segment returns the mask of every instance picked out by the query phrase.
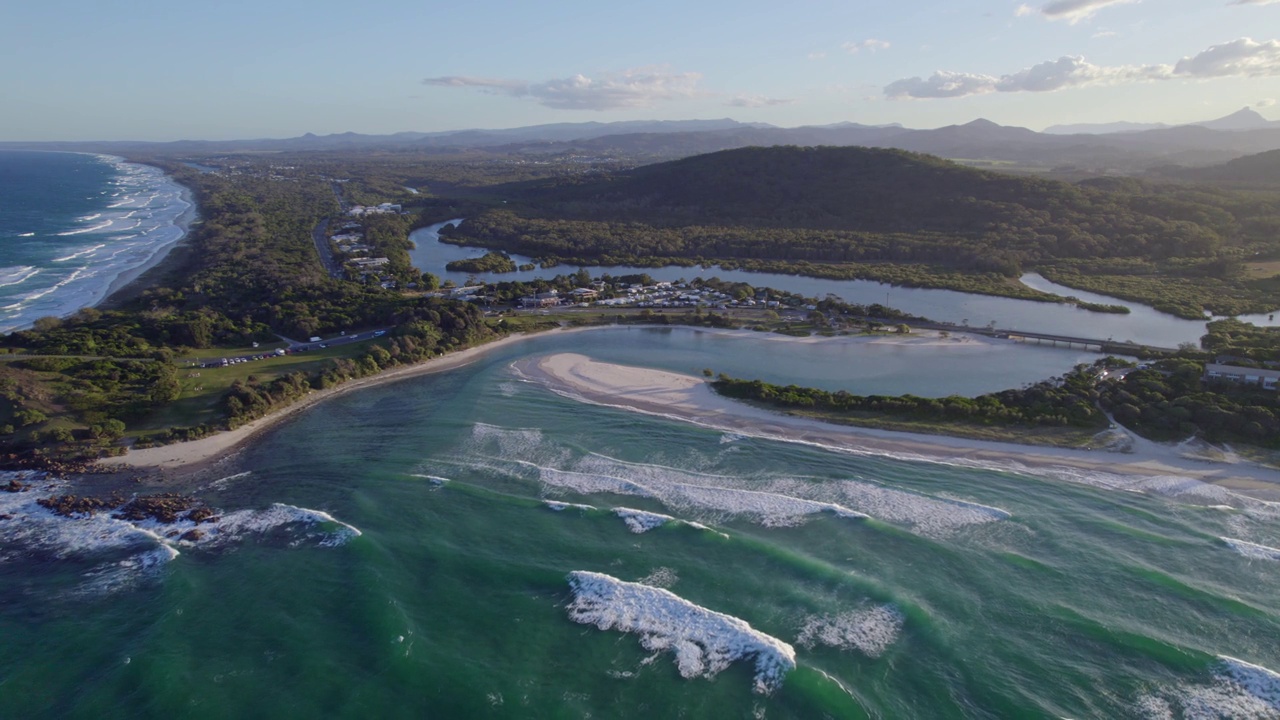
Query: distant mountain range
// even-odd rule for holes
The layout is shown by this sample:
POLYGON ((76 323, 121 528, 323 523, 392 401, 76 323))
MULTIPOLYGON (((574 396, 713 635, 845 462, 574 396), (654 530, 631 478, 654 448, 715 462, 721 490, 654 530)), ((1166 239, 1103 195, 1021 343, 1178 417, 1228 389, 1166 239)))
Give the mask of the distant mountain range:
POLYGON ((997 168, 1011 164, 1028 168, 1076 170, 1089 173, 1136 172, 1167 165, 1202 166, 1218 164, 1246 155, 1280 149, 1280 125, 1247 108, 1222 118, 1195 124, 1171 127, 1124 123, 1097 125, 1055 126, 1044 132, 996 124, 985 119, 928 130, 910 129, 897 124, 872 126, 849 122, 790 128, 724 119, 712 120, 563 123, 494 130, 483 129, 428 133, 406 132, 388 135, 345 133, 320 136, 309 134, 294 138, 232 141, 0 143, 0 148, 83 150, 129 154, 195 155, 246 152, 334 152, 380 150, 437 153, 474 152, 508 155, 555 156, 622 156, 640 162, 659 161, 748 146, 860 146, 905 149, 997 168))
MULTIPOLYGON (((1175 127, 1164 123, 1139 123, 1121 122, 1094 124, 1066 124, 1047 127, 1043 132, 1047 134, 1067 135, 1076 134, 1093 134, 1097 135, 1138 132, 1175 127)), ((1268 120, 1253 109, 1246 107, 1234 113, 1212 120, 1187 124, 1211 129, 1229 131, 1263 129, 1271 127, 1280 127, 1280 122, 1268 120)))

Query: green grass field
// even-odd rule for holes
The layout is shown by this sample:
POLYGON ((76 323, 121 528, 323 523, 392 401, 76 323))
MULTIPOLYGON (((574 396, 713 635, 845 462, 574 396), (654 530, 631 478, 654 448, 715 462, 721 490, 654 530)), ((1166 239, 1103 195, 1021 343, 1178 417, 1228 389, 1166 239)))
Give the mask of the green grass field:
MULTIPOLYGON (((381 341, 371 339, 346 345, 218 367, 200 367, 180 362, 178 371, 181 390, 179 398, 142 421, 130 426, 130 432, 145 435, 162 431, 171 427, 194 426, 218 420, 224 415, 218 406, 226 392, 237 380, 247 381, 250 376, 265 384, 278 377, 296 372, 311 372, 324 368, 331 360, 339 358, 355 358, 364 354, 371 345, 381 341)), ((204 360, 274 352, 275 348, 285 346, 281 343, 253 348, 217 348, 198 351, 188 357, 204 360)))

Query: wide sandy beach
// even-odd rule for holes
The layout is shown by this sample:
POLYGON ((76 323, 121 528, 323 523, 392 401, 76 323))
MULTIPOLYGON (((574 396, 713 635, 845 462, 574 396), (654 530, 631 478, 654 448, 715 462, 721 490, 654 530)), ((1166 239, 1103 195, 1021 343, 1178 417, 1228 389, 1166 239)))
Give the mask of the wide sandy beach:
POLYGON ((599 362, 578 354, 562 353, 519 361, 515 369, 528 378, 545 383, 553 390, 584 401, 660 415, 734 433, 817 445, 852 452, 1008 470, 1080 480, 1116 489, 1160 491, 1213 502, 1214 492, 1200 492, 1200 483, 1208 483, 1265 500, 1280 500, 1280 481, 1275 470, 1248 463, 1214 462, 1182 455, 1174 447, 1139 441, 1132 453, 1063 449, 841 426, 784 414, 734 401, 715 394, 705 379, 671 372, 599 362))

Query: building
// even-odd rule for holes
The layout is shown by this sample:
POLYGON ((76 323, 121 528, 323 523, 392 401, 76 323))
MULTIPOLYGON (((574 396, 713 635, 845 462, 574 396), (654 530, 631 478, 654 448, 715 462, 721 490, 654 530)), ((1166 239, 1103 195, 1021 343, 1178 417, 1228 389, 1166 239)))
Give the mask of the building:
POLYGON ((533 296, 522 297, 520 301, 521 308, 542 308, 556 306, 561 302, 557 291, 551 291, 546 293, 539 293, 533 296))
POLYGON ((364 258, 352 260, 351 264, 363 269, 385 265, 389 263, 389 258, 383 257, 376 257, 374 258, 364 258))
POLYGON ((596 289, 579 288, 572 291, 572 294, 576 301, 582 301, 593 300, 599 297, 599 293, 596 289))
POLYGON ((1254 368, 1208 363, 1205 367, 1204 380, 1226 380, 1248 384, 1257 385, 1265 389, 1276 390, 1280 381, 1280 370, 1254 368))

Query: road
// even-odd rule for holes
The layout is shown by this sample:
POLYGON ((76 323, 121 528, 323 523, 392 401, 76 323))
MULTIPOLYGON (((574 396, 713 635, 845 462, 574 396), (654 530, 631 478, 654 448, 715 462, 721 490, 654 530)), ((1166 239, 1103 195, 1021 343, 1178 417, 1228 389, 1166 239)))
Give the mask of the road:
POLYGON ((327 236, 327 230, 330 219, 326 218, 318 223, 313 230, 313 239, 322 264, 332 278, 341 279, 345 276, 342 266, 335 258, 327 236))

